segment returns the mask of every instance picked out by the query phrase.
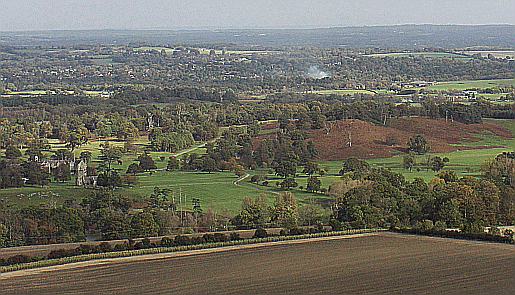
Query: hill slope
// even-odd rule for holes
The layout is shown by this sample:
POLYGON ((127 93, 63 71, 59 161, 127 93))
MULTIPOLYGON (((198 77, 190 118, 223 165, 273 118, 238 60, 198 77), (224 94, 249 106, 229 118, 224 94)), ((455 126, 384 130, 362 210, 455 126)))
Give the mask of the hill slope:
POLYGON ((481 136, 486 134, 498 137, 502 139, 510 139, 514 138, 513 134, 502 125, 490 122, 482 124, 472 124, 468 125, 457 122, 445 122, 445 120, 435 120, 421 117, 391 119, 388 123, 388 127, 374 125, 370 123, 358 120, 349 120, 333 122, 329 133, 325 129, 313 130, 311 134, 313 140, 320 153, 320 160, 338 161, 353 156, 364 159, 377 158, 384 158, 399 154, 406 153, 406 143, 410 137, 420 134, 428 140, 431 152, 444 153, 462 150, 495 147, 493 146, 481 146, 481 136), (395 144, 391 145, 386 144, 387 135, 395 139, 395 144), (475 147, 467 146, 467 143, 475 143, 475 147), (351 140, 352 145, 349 144, 349 135, 351 140))

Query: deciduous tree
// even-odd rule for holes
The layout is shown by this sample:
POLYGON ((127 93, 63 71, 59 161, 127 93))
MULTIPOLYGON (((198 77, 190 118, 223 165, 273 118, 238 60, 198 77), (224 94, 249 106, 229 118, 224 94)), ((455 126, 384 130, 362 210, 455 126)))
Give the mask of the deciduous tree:
POLYGON ((416 135, 408 140, 407 144, 409 148, 409 150, 421 155, 427 153, 429 149, 427 140, 421 135, 416 135))

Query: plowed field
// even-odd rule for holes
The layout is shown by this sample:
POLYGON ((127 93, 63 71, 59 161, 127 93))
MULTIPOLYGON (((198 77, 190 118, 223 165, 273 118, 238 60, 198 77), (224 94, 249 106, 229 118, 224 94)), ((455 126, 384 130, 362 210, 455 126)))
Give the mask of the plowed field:
POLYGON ((228 250, 194 251, 186 253, 174 253, 89 262, 1 274, 0 281, 1 293, 43 293, 62 294, 90 293, 97 294, 128 293, 288 293, 414 293, 515 293, 515 246, 509 245, 414 236, 389 233, 380 233, 344 238, 299 242, 281 243, 264 246, 254 245, 228 250))

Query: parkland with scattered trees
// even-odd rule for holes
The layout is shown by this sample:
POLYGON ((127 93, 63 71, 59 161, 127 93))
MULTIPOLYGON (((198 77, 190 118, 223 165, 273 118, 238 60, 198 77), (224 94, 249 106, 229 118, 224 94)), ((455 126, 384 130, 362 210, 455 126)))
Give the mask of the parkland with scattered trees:
MULTIPOLYGON (((204 54, 197 48, 178 45, 159 51, 133 44, 120 46, 73 46, 68 48, 28 50, 6 46, 0 47, 0 150, 0 194, 5 194, 0 203, 0 247, 90 240, 124 239, 219 229, 279 227, 295 230, 301 226, 330 225, 334 229, 382 227, 434 230, 457 228, 465 232, 480 232, 486 227, 509 226, 515 222, 515 181, 512 150, 491 156, 474 174, 454 171, 452 157, 439 152, 435 137, 420 131, 399 135, 396 122, 413 122, 421 119, 448 125, 485 126, 493 119, 515 119, 514 97, 513 60, 473 57, 463 60, 418 56, 396 57, 370 57, 378 50, 370 49, 363 54, 351 49, 292 48, 249 54, 204 54), (363 143, 357 134, 371 133, 372 127, 392 131, 374 139, 374 143, 401 156, 398 173, 370 163, 377 151, 363 143), (468 89, 466 95, 460 90, 436 90, 421 85, 425 81, 450 81, 467 79, 506 79, 491 87, 468 89), (335 154, 343 151, 364 150, 360 157, 347 156, 337 159, 337 169, 329 169, 324 149, 330 143, 319 140, 321 134, 329 137, 341 131, 346 137, 338 137, 343 147, 330 146, 335 154), (47 202, 26 204, 16 190, 49 195, 47 202), (313 63, 330 75, 324 78, 312 78, 305 72, 313 63), (362 122, 368 130, 337 129, 350 122, 362 122), (207 184, 233 188, 205 193, 207 184), (199 180, 187 184, 175 180, 190 174, 199 180), (192 185, 199 193, 182 193, 192 185), (97 59, 109 59, 108 63, 96 65, 97 59), (252 192, 238 197, 244 189, 252 192)), ((484 139, 497 143, 513 137, 508 128, 489 127, 484 139)), ((450 142, 449 145, 473 148, 462 142, 450 142)), ((492 144, 484 150, 502 147, 492 144)))

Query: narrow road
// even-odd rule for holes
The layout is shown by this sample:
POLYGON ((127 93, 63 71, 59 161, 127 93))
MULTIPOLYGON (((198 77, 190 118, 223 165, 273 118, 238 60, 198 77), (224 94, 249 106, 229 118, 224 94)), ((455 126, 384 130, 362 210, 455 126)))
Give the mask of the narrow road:
POLYGON ((261 188, 245 185, 240 184, 241 181, 249 177, 251 175, 247 173, 246 174, 234 181, 233 184, 240 187, 248 188, 260 191, 266 192, 277 195, 282 195, 282 194, 277 192, 261 188))
POLYGON ((197 146, 195 146, 191 148, 178 152, 172 155, 175 157, 180 156, 184 154, 188 153, 203 147, 208 143, 210 143, 214 142, 220 138, 221 137, 218 137, 214 139, 203 143, 197 146))
MULTIPOLYGON (((210 143, 212 143, 221 138, 219 137, 218 137, 206 142, 205 142, 201 144, 190 148, 173 154, 174 157, 177 157, 183 155, 203 147, 207 144, 210 143)), ((165 168, 162 168, 153 170, 154 171, 162 171, 167 169, 165 168)))
MULTIPOLYGON (((163 185, 160 187, 169 187, 182 186, 203 185, 207 185, 228 184, 233 184, 239 187, 247 188, 260 191, 269 193, 277 195, 281 195, 283 194, 273 191, 262 188, 255 187, 247 185, 240 184, 240 182, 250 177, 250 174, 246 173, 246 174, 231 182, 207 182, 189 183, 175 184, 163 185)), ((141 188, 151 188, 155 186, 153 186, 141 186, 141 188)), ((162 169, 157 169, 159 170, 163 170, 164 168, 162 169)))

